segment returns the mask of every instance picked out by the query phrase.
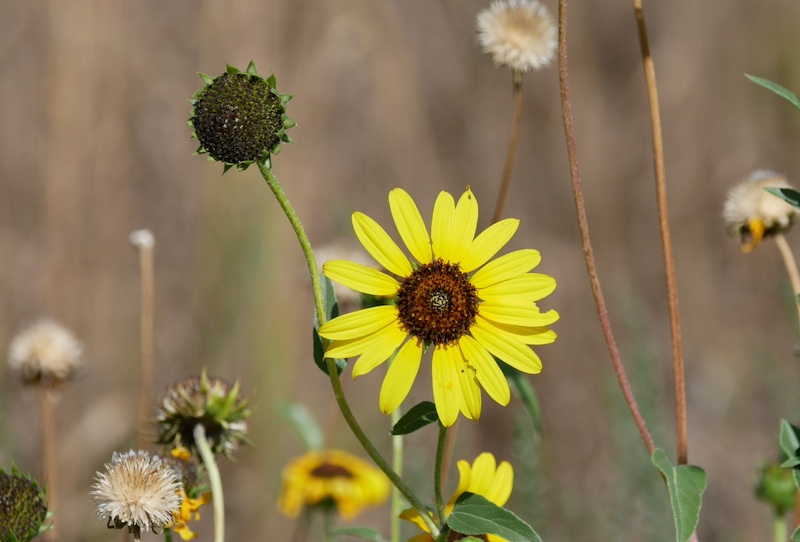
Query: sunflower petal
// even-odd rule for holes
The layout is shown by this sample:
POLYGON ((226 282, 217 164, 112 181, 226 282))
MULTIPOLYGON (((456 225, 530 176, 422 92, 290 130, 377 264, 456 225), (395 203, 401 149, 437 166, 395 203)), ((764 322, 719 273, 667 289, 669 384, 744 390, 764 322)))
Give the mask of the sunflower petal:
POLYGON ((389 367, 381 388, 379 400, 379 408, 385 415, 393 412, 407 396, 417 375, 419 369, 423 351, 417 340, 412 338, 403 345, 389 367))
POLYGON ((430 237, 420 213, 415 203, 408 193, 402 189, 397 188, 390 191, 389 198, 390 209, 399 234, 401 238, 412 255, 420 264, 430 263, 432 259, 430 237))
POLYGON ((471 481, 471 464, 465 460, 460 460, 457 462, 457 466, 459 473, 459 484, 449 503, 450 504, 454 504, 460 494, 468 491, 471 481))
POLYGON ((433 254, 433 258, 440 258, 446 262, 452 262, 454 230, 455 203, 453 198, 449 193, 442 191, 437 198, 434 207, 432 218, 431 231, 433 254))
POLYGON ((461 401, 461 391, 457 371, 451 360, 445 347, 435 347, 432 358, 432 371, 433 393, 437 413, 442 424, 446 427, 453 425, 458 417, 461 401))
POLYGON ((347 358, 361 355, 372 347, 374 343, 384 341, 388 338, 394 335, 399 328, 396 324, 389 324, 383 328, 367 336, 353 339, 343 340, 335 340, 330 344, 325 353, 325 357, 330 358, 347 358))
POLYGON ((399 288, 399 281, 375 269, 359 264, 343 260, 332 260, 325 263, 323 267, 324 274, 332 280, 361 293, 380 296, 391 296, 396 295, 399 288))
POLYGON ((413 270, 408 259, 397 245, 377 222, 363 213, 355 212, 352 217, 352 221, 355 233, 362 245, 377 262, 385 268, 396 275, 404 277, 410 275, 413 270))
POLYGON ((469 273, 481 266, 494 256, 513 237, 519 226, 520 220, 508 218, 500 221, 490 226, 473 239, 460 263, 463 271, 469 273))
POLYGON ((352 339, 369 335, 388 325, 397 319, 397 309, 392 305, 382 305, 357 311, 339 316, 321 326, 318 333, 326 339, 337 340, 352 339))
POLYGON ((528 272, 541 262, 541 257, 539 251, 532 249, 523 249, 506 254, 490 262, 476 272, 472 277, 470 281, 476 288, 482 289, 519 276, 528 272))
POLYGON ((478 205, 475 197, 468 186, 467 189, 459 200, 455 210, 453 236, 453 244, 451 256, 453 262, 459 262, 467 253, 469 247, 475 236, 478 220, 478 205))
POLYGON ((459 341, 459 345, 468 364, 474 367, 478 381, 492 399, 501 405, 505 406, 510 402, 510 390, 507 379, 503 374, 501 369, 485 348, 469 335, 464 335, 459 341))
POLYGON ((488 320, 493 322, 528 327, 541 327, 549 325, 560 319, 558 313, 553 310, 541 313, 538 307, 532 302, 510 302, 507 300, 503 303, 484 302, 479 305, 479 314, 488 320))
POLYGON ((392 324, 383 330, 379 341, 372 342, 369 346, 361 355, 353 366, 352 373, 353 380, 371 371, 376 367, 386 361, 393 352, 401 345, 403 340, 407 337, 407 332, 397 325, 392 324))
POLYGON ((491 502, 501 507, 505 505, 509 498, 513 488, 513 469, 510 463, 506 461, 502 461, 497 467, 490 485, 487 491, 483 496, 491 502))
POLYGON ((483 452, 474 461, 472 467, 471 481, 469 491, 481 495, 485 497, 490 487, 495 474, 496 464, 495 458, 491 453, 483 452))
POLYGON ((479 315, 475 323, 470 330, 474 338, 493 355, 522 372, 533 374, 541 373, 542 365, 538 356, 527 346, 523 342, 512 335, 503 332, 479 315))
POLYGON ((491 324, 501 331, 513 335, 515 339, 519 340, 528 345, 543 345, 553 343, 557 337, 556 333, 548 328, 544 327, 525 327, 496 323, 491 324))
POLYGON ((554 278, 548 275, 537 273, 527 273, 511 279, 497 283, 479 290, 478 295, 482 300, 503 302, 503 298, 513 298, 525 301, 537 301, 551 294, 556 289, 556 282, 554 278))
POLYGON ((477 381, 475 368, 467 364, 462 352, 460 348, 451 347, 446 350, 450 353, 451 363, 456 369, 458 375, 462 398, 460 408, 463 414, 470 419, 479 420, 481 412, 481 397, 480 388, 477 381))

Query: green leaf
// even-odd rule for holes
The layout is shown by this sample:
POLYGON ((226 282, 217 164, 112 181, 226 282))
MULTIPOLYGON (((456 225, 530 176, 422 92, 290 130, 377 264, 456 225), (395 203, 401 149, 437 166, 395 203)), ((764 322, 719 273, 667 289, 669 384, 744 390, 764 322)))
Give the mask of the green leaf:
POLYGON ((763 188, 770 193, 784 200, 788 203, 796 208, 800 208, 800 192, 790 188, 767 187, 763 188))
POLYGON ((800 492, 800 469, 796 468, 800 463, 800 434, 800 428, 791 424, 783 418, 780 423, 779 445, 783 453, 788 459, 780 466, 793 468, 792 472, 795 485, 800 492))
MULTIPOLYGON (((339 312, 338 306, 333 285, 328 277, 323 275, 321 283, 326 320, 329 321, 338 316, 339 312)), ((319 320, 315 310, 314 318, 313 337, 313 357, 316 364, 325 374, 328 374, 327 365, 325 361, 324 353, 325 349, 323 340, 318 332, 319 326, 319 320)), ((334 359, 339 375, 343 371, 347 364, 346 360, 342 359, 334 359)))
POLYGON ((533 426, 534 431, 533 434, 534 441, 538 441, 543 434, 542 429, 539 402, 535 390, 526 375, 515 369, 501 360, 493 356, 504 374, 507 378, 512 391, 520 398, 533 426))
POLYGON ((676 467, 671 464, 664 451, 657 448, 653 453, 651 460, 664 476, 667 482, 670 501, 672 507, 676 530, 676 542, 687 542, 696 529, 699 519, 699 515, 702 504, 702 495, 707 485, 707 477, 703 469, 689 465, 680 465, 676 467))
POLYGON ((373 529, 360 527, 351 527, 349 528, 336 528, 331 530, 331 534, 338 536, 348 536, 374 542, 386 542, 385 538, 382 537, 380 533, 373 529))
POLYGON ((792 534, 790 540, 793 542, 800 542, 800 527, 798 527, 792 534))
POLYGON ((800 98, 792 92, 780 85, 763 78, 746 74, 744 75, 753 82, 769 90, 788 101, 798 109, 800 110, 800 98))
POLYGON ((405 413, 392 428, 391 435, 396 436, 409 434, 414 432, 429 424, 434 423, 439 420, 434 403, 428 401, 424 401, 412 407, 406 414, 405 413))
POLYGON ((452 531, 467 535, 476 535, 491 534, 499 536, 510 542, 541 542, 539 535, 526 523, 513 513, 492 503, 480 495, 465 492, 457 500, 453 509, 447 520, 447 524, 452 531))
POLYGON ((324 448, 324 435, 312 413, 302 404, 295 403, 284 403, 279 406, 279 413, 287 420, 303 441, 306 446, 309 450, 320 450, 324 448))

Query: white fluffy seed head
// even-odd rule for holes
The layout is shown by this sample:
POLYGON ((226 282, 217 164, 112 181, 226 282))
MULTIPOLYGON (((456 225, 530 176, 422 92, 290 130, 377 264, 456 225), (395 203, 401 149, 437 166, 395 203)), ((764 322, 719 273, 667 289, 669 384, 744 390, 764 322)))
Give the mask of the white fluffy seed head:
POLYGON ((52 320, 42 320, 21 331, 13 340, 10 346, 8 362, 11 369, 18 374, 26 384, 60 384, 74 377, 83 365, 81 343, 65 328, 52 320))
POLYGON ((111 463, 105 465, 106 473, 97 473, 91 493, 96 505, 98 514, 107 521, 110 528, 121 528, 126 527, 130 530, 159 531, 173 520, 173 513, 181 507, 181 483, 175 471, 157 456, 150 456, 146 451, 130 451, 122 454, 114 452, 111 463))
POLYGON ((549 65, 554 56, 557 46, 557 27, 545 6, 536 0, 497 0, 477 16, 478 41, 485 53, 489 54, 496 65, 506 66, 523 73, 549 65))
POLYGON ((788 229, 798 215, 798 210, 782 199, 766 191, 766 187, 783 188, 792 188, 785 176, 770 170, 757 170, 751 174, 731 189, 728 194, 723 209, 723 216, 729 231, 734 237, 740 237, 746 230, 750 221, 757 220, 762 222, 766 231, 772 233, 777 233, 788 229))

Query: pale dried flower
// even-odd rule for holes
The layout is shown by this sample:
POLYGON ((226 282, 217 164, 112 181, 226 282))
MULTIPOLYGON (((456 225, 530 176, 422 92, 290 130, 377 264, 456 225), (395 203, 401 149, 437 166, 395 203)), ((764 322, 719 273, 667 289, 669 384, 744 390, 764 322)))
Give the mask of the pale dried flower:
POLYGON ((10 346, 8 362, 11 369, 20 375, 25 384, 40 384, 56 385, 67 381, 74 377, 83 365, 81 344, 66 328, 51 320, 42 320, 21 331, 13 340, 10 346))
POLYGON ((536 0, 497 0, 477 16, 478 41, 485 53, 489 54, 496 65, 506 66, 523 73, 546 66, 552 61, 557 47, 557 28, 546 7, 536 0))
POLYGON ((173 513, 180 509, 182 485, 175 470, 157 456, 150 456, 146 451, 130 451, 122 454, 114 452, 111 463, 105 465, 107 473, 97 473, 91 494, 96 504, 98 515, 107 520, 108 527, 119 529, 126 528, 137 536, 142 530, 158 532, 173 521, 173 513))
POLYGON ((723 214, 729 234, 739 241, 743 252, 751 252, 763 238, 783 232, 789 229, 798 215, 798 210, 781 198, 768 192, 764 188, 793 188, 782 174, 769 170, 756 170, 729 191, 724 205, 723 214))

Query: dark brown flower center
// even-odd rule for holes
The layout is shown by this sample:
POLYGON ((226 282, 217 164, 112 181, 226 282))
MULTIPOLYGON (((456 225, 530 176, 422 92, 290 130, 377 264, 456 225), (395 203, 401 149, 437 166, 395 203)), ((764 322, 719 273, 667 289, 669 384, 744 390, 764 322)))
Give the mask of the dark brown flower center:
POLYGON ((407 332, 421 340, 436 345, 452 344, 465 334, 475 322, 478 311, 478 301, 477 290, 470 282, 458 264, 445 263, 440 259, 417 268, 401 284, 396 301, 400 321, 407 332))
POLYGON ((342 466, 329 463, 322 463, 311 471, 311 476, 318 478, 353 478, 353 473, 348 469, 342 466))

